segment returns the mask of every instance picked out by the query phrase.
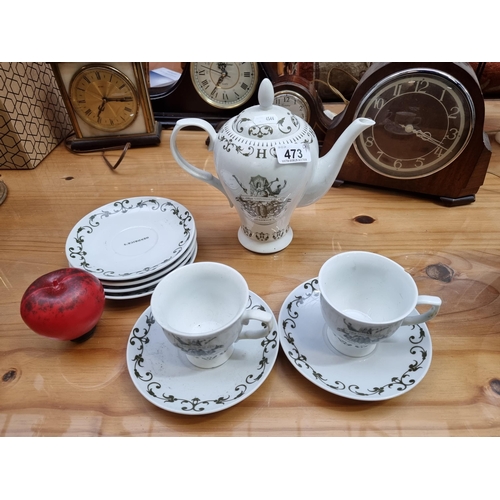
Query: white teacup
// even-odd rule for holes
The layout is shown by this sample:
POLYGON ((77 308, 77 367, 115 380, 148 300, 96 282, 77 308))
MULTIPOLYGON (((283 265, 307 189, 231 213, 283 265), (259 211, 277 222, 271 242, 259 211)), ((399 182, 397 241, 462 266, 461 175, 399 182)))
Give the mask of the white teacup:
POLYGON ((358 357, 364 356, 373 351, 378 343, 394 334, 403 325, 412 325, 426 322, 435 317, 441 307, 441 299, 435 296, 419 295, 414 279, 400 265, 388 258, 371 252, 351 251, 338 254, 326 261, 319 271, 319 282, 321 310, 328 329, 327 334, 329 340, 338 351, 349 356, 358 357), (417 305, 430 305, 429 309, 423 314, 411 315, 417 305))
POLYGON ((221 263, 211 262, 199 262, 178 268, 165 276, 156 287, 151 298, 151 307, 154 318, 162 328, 168 340, 187 355, 187 359, 196 366, 202 368, 213 368, 221 365, 229 359, 234 349, 233 345, 237 340, 262 338, 269 334, 272 327, 273 317, 272 313, 256 309, 247 309, 249 298, 249 288, 243 276, 234 269, 221 263), (255 330, 242 329, 252 319, 260 323, 255 330))

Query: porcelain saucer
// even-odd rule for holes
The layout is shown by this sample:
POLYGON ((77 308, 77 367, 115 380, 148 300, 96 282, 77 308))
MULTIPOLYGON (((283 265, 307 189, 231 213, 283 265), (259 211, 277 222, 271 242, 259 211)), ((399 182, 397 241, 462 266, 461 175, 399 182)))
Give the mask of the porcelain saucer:
POLYGON ((127 280, 143 277, 165 268, 184 254, 195 235, 195 225, 193 217, 185 207, 169 199, 156 197, 136 197, 116 201, 103 206, 86 215, 73 228, 67 238, 66 245, 66 257, 73 267, 79 267, 103 279, 114 281, 127 280))
MULTIPOLYGON (((115 300, 123 300, 139 298, 151 295, 159 282, 163 277, 151 283, 148 282, 138 289, 130 290, 119 290, 111 289, 103 285, 104 290, 106 299, 115 300)), ((180 267, 190 264, 194 262, 197 255, 197 247, 195 247, 195 250, 187 260, 177 267, 180 267)))
POLYGON ((123 284, 120 282, 112 282, 115 284, 108 284, 108 282, 101 281, 102 284, 105 290, 116 294, 135 291, 150 287, 150 286, 158 284, 165 276, 177 268, 193 262, 197 254, 198 249, 197 245, 194 245, 193 250, 182 259, 179 260, 175 266, 169 267, 167 271, 145 281, 137 284, 123 284))
POLYGON ((103 286, 112 287, 129 287, 142 284, 146 284, 164 276, 174 269, 180 266, 192 258, 192 256, 197 250, 197 243, 195 235, 193 235, 193 239, 184 253, 178 258, 173 261, 167 266, 159 271, 156 271, 143 277, 130 280, 122 280, 118 281, 114 280, 109 281, 105 279, 99 278, 103 286))
POLYGON ((327 327, 323 319, 320 307, 320 295, 317 278, 301 284, 288 296, 281 308, 278 322, 280 330, 280 343, 285 354, 294 367, 307 379, 319 387, 331 393, 348 398, 363 401, 381 401, 403 395, 418 385, 425 376, 431 364, 432 352, 432 344, 429 332, 425 324, 401 327, 393 336, 378 345, 372 353, 362 358, 354 358, 342 354, 333 347, 327 337, 327 327))
MULTIPOLYGON (((211 369, 197 368, 188 361, 184 354, 170 343, 152 315, 149 306, 137 321, 129 336, 126 354, 129 373, 136 388, 151 403, 165 410, 180 414, 195 415, 215 413, 232 407, 250 396, 263 384, 273 367, 278 354, 279 348, 277 325, 275 321, 271 332, 266 338, 255 340, 241 340, 235 344, 233 353, 229 360, 219 367, 211 369)), ((268 305, 254 293, 250 292, 247 308, 259 308, 273 313, 268 305)))

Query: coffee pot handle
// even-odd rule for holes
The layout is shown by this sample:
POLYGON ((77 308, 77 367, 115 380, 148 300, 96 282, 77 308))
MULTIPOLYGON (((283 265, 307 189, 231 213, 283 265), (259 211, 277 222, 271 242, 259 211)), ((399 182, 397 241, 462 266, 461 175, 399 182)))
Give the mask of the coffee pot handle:
MULTIPOLYGON (((209 141, 208 150, 213 151, 214 145, 218 135, 212 125, 204 120, 196 118, 185 118, 177 121, 170 138, 170 148, 173 156, 176 161, 183 169, 194 177, 207 183, 218 189, 227 197, 221 182, 217 177, 206 171, 198 168, 190 163, 179 153, 176 142, 179 131, 184 128, 189 127, 193 127, 200 128, 209 134, 209 141)), ((232 202, 228 199, 232 207, 232 202)))

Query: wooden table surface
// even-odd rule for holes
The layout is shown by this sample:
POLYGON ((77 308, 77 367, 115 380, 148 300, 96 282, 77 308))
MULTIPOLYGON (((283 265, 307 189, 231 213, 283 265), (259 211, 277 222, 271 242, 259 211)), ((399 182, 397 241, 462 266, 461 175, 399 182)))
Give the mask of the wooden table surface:
MULTIPOLYGON (((500 102, 488 101, 485 130, 491 134, 493 154, 485 181, 472 205, 450 208, 417 196, 350 185, 334 188, 314 205, 296 210, 291 221, 295 236, 289 247, 277 254, 261 255, 247 251, 237 242, 238 216, 218 191, 186 174, 173 160, 169 147, 170 131, 163 131, 160 147, 131 149, 115 172, 108 168, 99 154, 74 155, 60 144, 34 171, 0 171, 0 178, 8 187, 8 195, 0 210, 0 436, 485 436, 500 436, 500 147, 492 138, 500 126, 500 102), (440 296, 444 300, 440 314, 428 325, 434 350, 430 369, 418 386, 397 398, 376 402, 356 401, 326 392, 303 377, 292 365, 282 350, 268 378, 255 393, 229 409, 206 415, 182 415, 163 410, 147 401, 136 389, 128 372, 125 353, 131 328, 150 303, 149 297, 123 301, 108 300, 94 336, 84 343, 61 342, 36 335, 22 321, 19 310, 22 293, 39 276, 67 265, 65 243, 69 232, 82 217, 108 202, 136 196, 158 196, 173 199, 190 209, 196 222, 199 250, 195 261, 218 261, 234 267, 247 279, 250 289, 265 300, 277 317, 287 295, 303 282, 316 277, 323 262, 337 252, 359 249, 380 253, 400 263, 416 280, 420 293, 440 296), (356 221, 361 214, 375 219, 370 225, 356 221)), ((213 172, 212 154, 204 146, 205 133, 183 130, 179 140, 188 160, 213 172)))

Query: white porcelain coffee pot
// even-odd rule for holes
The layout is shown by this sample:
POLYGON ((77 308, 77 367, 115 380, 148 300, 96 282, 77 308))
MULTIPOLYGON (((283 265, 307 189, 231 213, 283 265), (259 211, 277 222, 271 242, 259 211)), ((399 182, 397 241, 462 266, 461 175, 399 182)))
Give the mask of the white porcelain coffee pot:
POLYGON ((290 218, 295 208, 310 205, 327 193, 336 178, 351 144, 361 132, 376 123, 370 119, 358 118, 350 124, 328 153, 320 158, 318 141, 314 132, 308 123, 282 107, 273 105, 274 91, 270 79, 263 79, 259 89, 259 104, 246 109, 223 125, 218 134, 208 122, 195 118, 182 119, 177 122, 171 135, 170 143, 172 155, 180 166, 194 177, 204 181, 220 190, 237 209, 241 223, 238 233, 238 239, 245 248, 258 253, 272 253, 285 249, 293 239, 293 232, 290 226, 290 218), (198 127, 209 133, 209 150, 213 150, 215 167, 218 177, 187 162, 180 154, 177 145, 177 136, 180 130, 187 127, 198 127))

